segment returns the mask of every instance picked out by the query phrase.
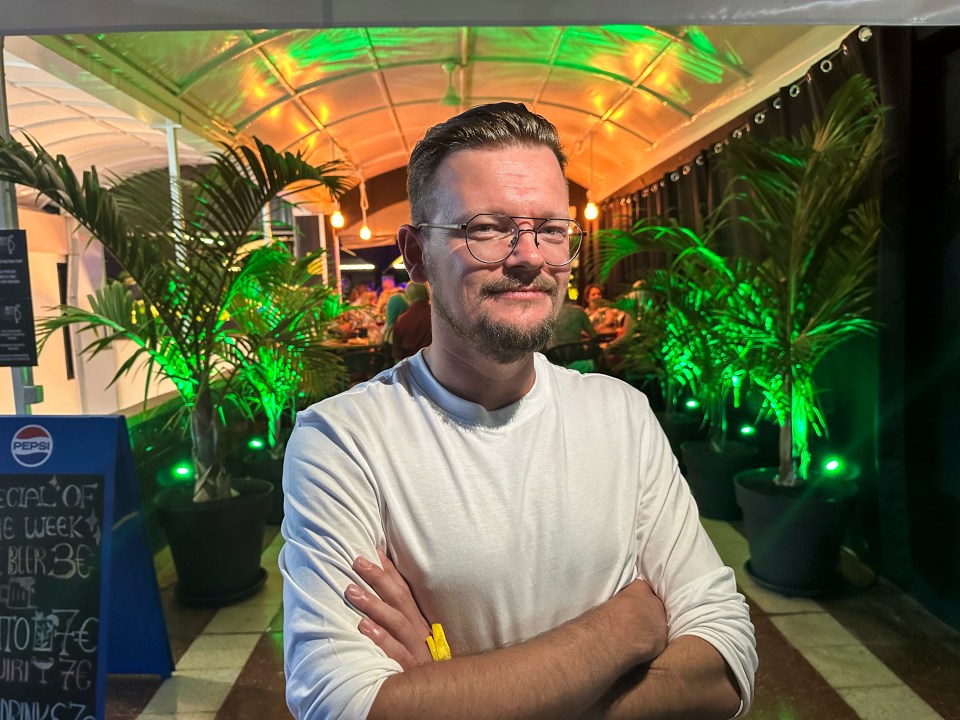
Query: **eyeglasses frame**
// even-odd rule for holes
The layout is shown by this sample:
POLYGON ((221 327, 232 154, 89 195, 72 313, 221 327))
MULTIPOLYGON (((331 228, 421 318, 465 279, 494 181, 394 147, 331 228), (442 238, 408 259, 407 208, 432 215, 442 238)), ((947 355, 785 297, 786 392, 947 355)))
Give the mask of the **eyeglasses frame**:
POLYGON ((510 216, 499 213, 484 212, 476 214, 464 223, 454 224, 419 223, 414 227, 418 230, 426 228, 452 230, 461 230, 469 254, 480 263, 493 265, 504 262, 515 250, 519 242, 520 235, 525 232, 533 232, 536 247, 540 250, 539 231, 548 221, 561 221, 574 224, 580 231, 581 235, 579 243, 576 250, 566 262, 558 264, 548 262, 544 256, 544 264, 553 267, 563 267, 569 265, 578 255, 587 234, 579 223, 571 218, 542 218, 522 216, 510 216), (509 218, 517 227, 517 232, 511 244, 510 250, 502 259, 493 261, 477 258, 472 249, 466 234, 466 230, 470 223, 480 216, 493 216, 509 218), (534 228, 523 228, 519 225, 518 220, 542 221, 534 228))

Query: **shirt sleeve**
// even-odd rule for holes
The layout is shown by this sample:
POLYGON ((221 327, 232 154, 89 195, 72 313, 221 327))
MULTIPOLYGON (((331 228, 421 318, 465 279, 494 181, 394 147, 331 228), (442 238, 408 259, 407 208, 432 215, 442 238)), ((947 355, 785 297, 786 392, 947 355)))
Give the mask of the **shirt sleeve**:
POLYGON ((344 590, 350 582, 365 586, 351 567, 355 556, 362 555, 376 562, 376 547, 384 544, 378 497, 355 441, 347 433, 337 433, 321 414, 313 410, 302 412, 286 449, 283 480, 285 498, 282 531, 285 541, 278 560, 283 578, 284 635, 284 660, 287 704, 295 719, 354 720, 365 718, 384 680, 402 669, 357 629, 361 615, 345 601, 344 590))
POLYGON ((697 506, 679 469, 666 437, 648 405, 641 433, 641 478, 643 486, 639 499, 637 536, 638 542, 638 570, 665 604, 668 626, 668 641, 685 634, 700 637, 715 647, 729 665, 740 687, 741 706, 736 718, 746 714, 752 701, 754 690, 754 678, 758 662, 753 628, 744 596, 738 592, 733 569, 725 567, 700 522, 697 506))

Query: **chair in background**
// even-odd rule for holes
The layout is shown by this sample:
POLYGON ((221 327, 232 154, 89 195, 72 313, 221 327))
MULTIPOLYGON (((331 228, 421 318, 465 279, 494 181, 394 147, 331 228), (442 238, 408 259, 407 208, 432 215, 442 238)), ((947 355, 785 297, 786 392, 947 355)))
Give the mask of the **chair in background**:
POLYGON ((585 340, 577 342, 560 344, 548 349, 544 353, 550 362, 582 372, 594 372, 601 354, 601 347, 595 340, 585 340))
POLYGON ((370 379, 389 366, 392 359, 378 346, 372 346, 367 348, 360 348, 342 353, 340 357, 347 371, 347 388, 351 387, 356 384, 370 379))

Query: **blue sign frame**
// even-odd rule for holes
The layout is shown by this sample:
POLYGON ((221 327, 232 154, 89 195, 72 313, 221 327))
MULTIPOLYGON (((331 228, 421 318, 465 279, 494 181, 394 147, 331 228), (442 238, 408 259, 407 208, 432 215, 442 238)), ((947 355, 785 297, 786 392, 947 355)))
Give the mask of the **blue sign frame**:
MULTIPOLYGON (((103 500, 98 527, 95 501, 91 501, 91 518, 85 531, 80 516, 71 517, 74 537, 95 530, 99 546, 99 592, 95 718, 102 720, 104 714, 106 673, 158 674, 168 678, 174 667, 144 520, 126 423, 122 416, 0 416, 0 491, 36 476, 48 476, 43 485, 24 485, 9 492, 2 502, 7 505, 30 490, 36 498, 37 488, 70 488, 71 478, 83 478, 83 493, 103 500)), ((57 579, 75 577, 64 571, 81 560, 70 555, 70 542, 63 541, 54 546, 55 553, 41 548, 24 554, 50 560, 40 566, 44 573, 57 579)), ((72 524, 49 514, 24 520, 33 527, 46 525, 51 533, 66 537, 72 524)), ((52 627, 58 625, 57 635, 67 635, 64 618, 49 616, 52 627)), ((41 533, 33 532, 21 539, 24 548, 41 533)), ((71 592, 83 592, 82 580, 73 583, 71 592)), ((4 686, 0 682, 0 702, 4 702, 4 686)), ((19 526, 9 523, 11 537, 19 526)), ((64 678, 63 687, 77 678, 64 678)), ((20 502, 21 509, 32 503, 20 502)), ((70 495, 80 497, 78 489, 70 495)), ((33 671, 25 665, 24 673, 33 671)))

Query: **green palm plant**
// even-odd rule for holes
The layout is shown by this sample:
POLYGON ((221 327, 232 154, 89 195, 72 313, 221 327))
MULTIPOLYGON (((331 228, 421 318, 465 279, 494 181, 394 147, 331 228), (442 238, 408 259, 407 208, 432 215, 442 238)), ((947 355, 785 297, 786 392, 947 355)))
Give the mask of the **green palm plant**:
MULTIPOLYGON (((643 273, 643 288, 657 300, 643 311, 656 331, 652 353, 663 375, 662 384, 667 408, 674 411, 680 390, 687 389, 701 404, 711 447, 721 453, 727 442, 727 406, 732 395, 736 401, 747 374, 748 344, 721 320, 733 293, 737 292, 746 266, 738 259, 724 259, 710 248, 724 223, 719 220, 722 207, 705 220, 706 231, 702 235, 673 221, 654 224, 643 219, 627 230, 605 230, 600 232, 601 277, 606 277, 616 264, 635 254, 655 249, 676 254, 669 267, 651 269, 643 273)), ((649 339, 640 338, 645 348, 650 346, 649 339)))
POLYGON ((46 333, 72 323, 93 331, 95 338, 84 350, 96 354, 119 340, 131 341, 135 351, 119 370, 114 380, 142 363, 149 378, 159 375, 172 381, 189 415, 195 476, 194 500, 226 499, 232 495, 229 476, 223 464, 224 440, 220 431, 225 403, 241 400, 237 390, 244 377, 241 368, 257 363, 263 348, 304 345, 300 323, 278 322, 264 334, 244 334, 243 325, 261 310, 262 303, 242 291, 258 282, 271 289, 282 285, 289 262, 268 250, 250 252, 251 242, 258 239, 262 210, 271 200, 291 190, 319 186, 338 196, 346 187, 342 163, 309 164, 299 154, 281 153, 256 140, 255 147, 226 147, 211 157, 210 165, 194 179, 184 181, 180 213, 172 213, 166 173, 150 171, 107 186, 93 167, 78 177, 64 156, 53 156, 32 139, 27 146, 11 141, 0 144, 0 179, 33 188, 79 222, 111 252, 136 284, 137 297, 119 283, 109 283, 91 298, 91 308, 60 307, 61 315, 44 322, 46 333))
POLYGON ((315 398, 325 396, 342 385, 344 367, 339 357, 322 346, 329 328, 342 310, 339 297, 330 286, 318 282, 310 270, 323 251, 295 259, 283 245, 275 243, 256 252, 272 253, 278 260, 277 272, 247 276, 238 299, 238 312, 231 314, 243 338, 250 342, 254 355, 254 362, 245 362, 237 368, 238 381, 249 391, 240 393, 240 397, 249 398, 248 415, 261 414, 267 423, 267 449, 270 457, 276 461, 282 457, 285 445, 281 429, 284 416, 292 418, 296 411, 299 394, 315 398))
POLYGON ((742 188, 734 195, 743 207, 742 218, 761 242, 767 259, 753 265, 725 317, 730 328, 752 344, 751 381, 762 390, 767 405, 780 425, 778 484, 791 487, 808 481, 810 461, 809 435, 825 431, 814 374, 822 358, 852 336, 876 332, 877 323, 868 316, 876 263, 875 248, 881 225, 878 201, 871 197, 860 199, 881 151, 884 114, 871 83, 863 76, 853 76, 832 96, 821 117, 802 130, 796 138, 746 139, 731 146, 725 161, 742 188))

